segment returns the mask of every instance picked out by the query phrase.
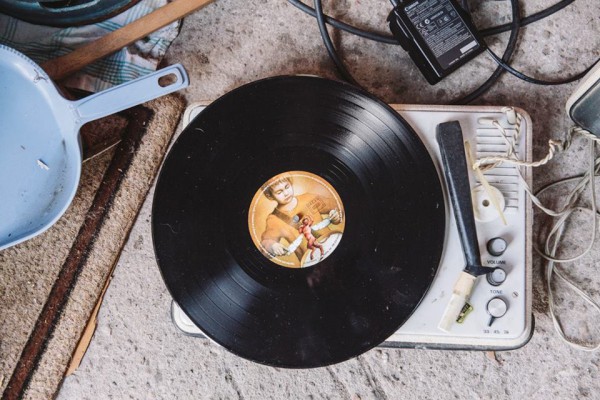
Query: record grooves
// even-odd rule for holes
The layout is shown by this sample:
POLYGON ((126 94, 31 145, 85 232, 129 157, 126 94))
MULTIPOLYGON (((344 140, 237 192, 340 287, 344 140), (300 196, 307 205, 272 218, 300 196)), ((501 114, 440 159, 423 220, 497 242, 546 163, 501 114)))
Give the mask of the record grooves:
POLYGON ((234 353, 266 365, 301 368, 327 365, 356 356, 384 341, 407 319, 419 303, 433 279, 441 258, 445 228, 445 209, 439 178, 428 151, 407 123, 384 103, 350 85, 313 77, 275 77, 245 85, 216 100, 188 125, 170 151, 160 174, 154 198, 152 224, 155 252, 164 280, 175 301, 205 334, 234 353), (287 203, 293 211, 285 215, 287 203))

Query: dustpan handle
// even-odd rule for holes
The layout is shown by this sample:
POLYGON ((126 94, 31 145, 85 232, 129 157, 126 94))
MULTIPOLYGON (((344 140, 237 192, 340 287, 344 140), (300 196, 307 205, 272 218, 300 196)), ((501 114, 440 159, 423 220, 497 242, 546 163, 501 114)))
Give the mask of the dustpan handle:
POLYGON ((145 76, 84 98, 80 100, 72 102, 72 106, 75 110, 78 117, 76 122, 79 127, 87 122, 107 116, 170 93, 185 88, 189 85, 189 80, 186 72, 182 65, 176 64, 145 76))

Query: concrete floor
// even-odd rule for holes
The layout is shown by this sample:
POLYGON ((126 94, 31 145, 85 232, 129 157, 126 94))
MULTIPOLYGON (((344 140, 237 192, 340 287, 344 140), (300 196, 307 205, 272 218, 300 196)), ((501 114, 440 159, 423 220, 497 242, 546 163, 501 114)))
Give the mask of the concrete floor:
MULTIPOLYGON (((58 399, 150 398, 271 399, 288 398, 376 399, 413 398, 600 398, 600 354, 574 350, 560 341, 548 314, 541 259, 534 258, 534 307, 536 327, 532 341, 520 350, 498 353, 496 362, 480 352, 376 349, 344 363, 314 370, 286 370, 261 366, 235 356, 208 341, 187 337, 178 332, 170 320, 170 298, 155 262, 150 233, 150 199, 143 208, 122 255, 99 316, 99 327, 79 370, 65 380, 58 399)), ((220 0, 187 18, 167 57, 169 63, 182 62, 190 73, 191 85, 184 93, 189 102, 214 99, 241 84, 272 75, 304 73, 335 78, 335 71, 323 47, 315 21, 281 0, 248 1, 220 0)), ((388 102, 443 104, 479 85, 494 67, 485 54, 436 86, 429 86, 399 47, 372 43, 343 34, 332 35, 350 69, 366 88, 388 102)), ((550 78, 579 72, 600 56, 600 7, 597 0, 579 0, 554 16, 523 29, 512 65, 535 76, 550 78)), ((534 159, 545 155, 548 138, 561 137, 571 123, 563 107, 575 84, 547 88, 530 85, 506 75, 476 104, 515 105, 529 111, 534 123, 534 159)), ((346 21, 385 32, 389 3, 383 0, 343 0, 327 5, 330 13, 346 21)), ((597 314, 559 285, 558 298, 570 334, 591 339, 600 337, 597 314)), ((560 177, 581 172, 587 160, 583 142, 578 140, 570 150, 534 173, 535 188, 560 177)), ((600 246, 596 246, 579 264, 566 267, 569 275, 600 302, 598 273, 600 246)), ((509 1, 470 0, 478 26, 485 27, 509 21, 509 1)), ((565 253, 574 252, 584 245, 589 233, 584 216, 572 224, 565 253)), ((521 0, 523 12, 528 15, 548 5, 546 0, 521 0)), ((500 53, 509 34, 489 38, 490 45, 500 53)), ((547 221, 537 214, 534 233, 547 221)))

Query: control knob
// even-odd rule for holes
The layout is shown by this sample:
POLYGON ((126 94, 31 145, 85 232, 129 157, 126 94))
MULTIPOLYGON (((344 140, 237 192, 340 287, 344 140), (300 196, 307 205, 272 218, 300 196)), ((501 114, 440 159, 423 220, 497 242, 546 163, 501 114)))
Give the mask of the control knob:
POLYGON ((506 279, 506 272, 504 269, 497 267, 496 269, 495 267, 493 272, 487 273, 486 277, 488 282, 492 285, 494 286, 498 286, 502 284, 506 279))
POLYGON ((503 255, 507 248, 507 244, 506 240, 500 237, 496 237, 491 239, 487 242, 487 249, 490 255, 497 257, 503 255))
POLYGON ((503 317, 506 313, 508 309, 507 303, 503 299, 496 297, 490 300, 487 304, 486 308, 491 317, 488 326, 491 326, 494 321, 499 318, 503 317))

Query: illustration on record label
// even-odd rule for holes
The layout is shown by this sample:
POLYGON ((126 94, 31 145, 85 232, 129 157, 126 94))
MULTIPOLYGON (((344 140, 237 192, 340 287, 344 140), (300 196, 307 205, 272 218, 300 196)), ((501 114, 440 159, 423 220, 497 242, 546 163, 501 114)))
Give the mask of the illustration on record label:
POLYGON ((333 187, 323 179, 309 172, 291 171, 274 176, 259 188, 251 203, 248 219, 250 234, 254 243, 264 256, 278 265, 291 268, 302 268, 314 265, 331 255, 341 240, 345 225, 343 205, 339 196, 333 187))

